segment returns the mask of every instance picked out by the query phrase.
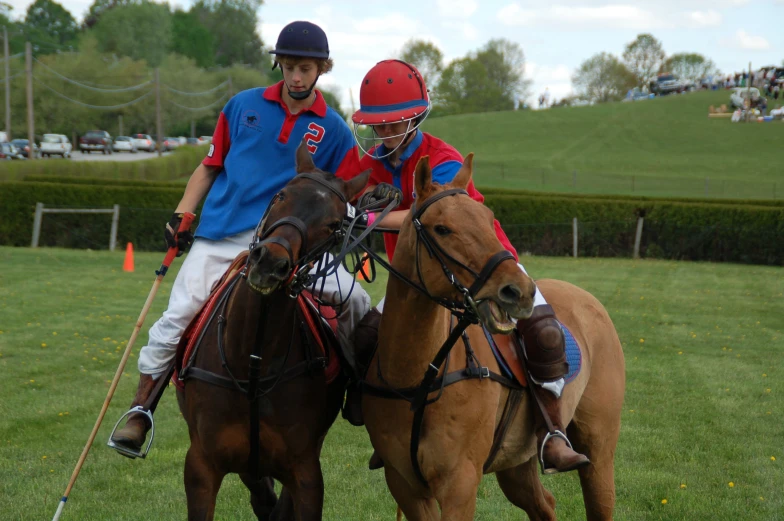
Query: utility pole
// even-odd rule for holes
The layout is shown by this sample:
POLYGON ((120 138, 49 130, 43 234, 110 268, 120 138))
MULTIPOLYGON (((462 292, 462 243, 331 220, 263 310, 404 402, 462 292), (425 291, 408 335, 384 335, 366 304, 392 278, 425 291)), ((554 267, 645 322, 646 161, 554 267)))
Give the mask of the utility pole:
POLYGON ((123 136, 123 117, 120 113, 120 115, 118 115, 118 136, 123 136))
POLYGON ((159 68, 155 68, 155 85, 156 107, 156 120, 157 142, 158 156, 162 157, 162 131, 161 103, 160 94, 160 85, 159 68))
POLYGON ((191 119, 191 124, 190 137, 195 137, 195 119, 191 119))
POLYGON ((35 154, 33 153, 34 147, 34 114, 33 101, 32 52, 32 44, 28 41, 26 44, 26 66, 27 88, 27 105, 28 127, 28 136, 30 151, 28 155, 28 160, 35 160, 35 154))
POLYGON ((10 83, 9 44, 7 27, 3 25, 4 46, 5 82, 5 112, 6 118, 5 125, 8 142, 12 140, 11 131, 10 93, 10 83))

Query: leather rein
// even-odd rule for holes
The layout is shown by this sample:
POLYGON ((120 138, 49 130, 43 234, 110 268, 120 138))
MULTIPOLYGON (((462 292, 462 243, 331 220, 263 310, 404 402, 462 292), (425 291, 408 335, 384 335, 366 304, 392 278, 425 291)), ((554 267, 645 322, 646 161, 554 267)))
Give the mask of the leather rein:
MULTIPOLYGON (((417 387, 400 389, 372 385, 363 380, 361 384, 362 392, 388 399, 402 399, 411 403, 410 410, 414 412, 410 448, 411 462, 416 475, 423 485, 427 486, 427 481, 423 474, 418 461, 418 452, 425 409, 440 398, 445 387, 466 379, 489 379, 516 390, 522 389, 517 383, 478 364, 467 335, 466 330, 469 326, 480 322, 476 296, 502 262, 515 259, 509 251, 503 250, 491 256, 478 273, 446 252, 420 222, 424 212, 435 203, 448 197, 469 194, 463 189, 447 189, 428 198, 420 207, 413 209, 412 222, 417 233, 416 250, 416 270, 421 284, 412 281, 382 259, 369 248, 362 248, 374 259, 400 280, 449 310, 457 322, 424 373, 423 379, 417 387), (452 300, 434 296, 428 291, 421 273, 420 245, 424 246, 430 258, 436 258, 449 282, 462 294, 462 300, 452 300), (449 353, 461 337, 466 349, 467 365, 465 369, 448 373, 449 353), (447 266, 447 261, 474 275, 474 281, 466 288, 447 266), (437 379, 442 366, 446 362, 445 374, 437 379), (428 394, 438 391, 438 396, 428 401, 428 394)), ((377 358, 377 377, 385 383, 377 358)), ((486 466, 492 461, 493 453, 486 466)))

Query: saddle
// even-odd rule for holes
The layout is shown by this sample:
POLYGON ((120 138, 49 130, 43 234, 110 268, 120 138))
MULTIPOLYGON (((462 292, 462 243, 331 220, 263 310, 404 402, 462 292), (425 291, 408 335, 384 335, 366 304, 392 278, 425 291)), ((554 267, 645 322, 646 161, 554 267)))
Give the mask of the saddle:
MULTIPOLYGON (((216 317, 220 309, 220 304, 226 299, 242 274, 247 263, 249 252, 245 250, 237 256, 224 274, 215 284, 207 300, 188 325, 178 344, 172 381, 177 388, 181 390, 185 388, 187 369, 200 346, 201 342, 208 327, 216 317)), ((304 290, 297 298, 297 315, 309 334, 319 357, 327 359, 325 374, 327 383, 334 381, 341 372, 340 356, 338 355, 339 345, 337 333, 337 314, 333 308, 317 303, 310 292, 304 290)))

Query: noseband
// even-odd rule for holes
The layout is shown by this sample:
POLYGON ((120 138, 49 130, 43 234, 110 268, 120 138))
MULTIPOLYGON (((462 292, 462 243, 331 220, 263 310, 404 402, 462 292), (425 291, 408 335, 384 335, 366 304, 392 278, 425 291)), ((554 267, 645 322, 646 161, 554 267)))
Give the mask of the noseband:
POLYGON ((422 286, 420 290, 430 298, 457 315, 464 316, 468 315, 473 323, 479 323, 479 314, 477 308, 476 294, 481 290, 497 267, 506 260, 514 260, 512 253, 506 250, 499 251, 489 259, 478 273, 446 252, 421 223, 421 217, 428 208, 440 200, 455 195, 469 195, 465 189, 447 189, 429 198, 418 208, 413 208, 412 221, 417 234, 416 255, 416 262, 417 274, 422 286), (449 281, 463 296, 462 302, 433 296, 428 291, 421 273, 420 252, 420 243, 424 246, 431 258, 435 257, 440 264, 443 272, 449 281), (447 260, 474 276, 474 282, 468 287, 462 284, 446 264, 447 260))
MULTIPOLYGON (((303 267, 318 259, 342 238, 344 232, 342 228, 338 228, 328 237, 311 250, 308 249, 307 239, 308 235, 308 226, 300 219, 293 216, 284 217, 276 221, 265 229, 266 220, 274 205, 282 199, 282 193, 278 193, 269 204, 256 229, 253 240, 249 247, 251 251, 257 247, 275 244, 286 250, 292 270, 288 281, 287 286, 305 287, 308 279, 307 270, 302 270, 303 267), (271 237, 272 232, 283 226, 292 226, 297 232, 301 241, 299 258, 295 260, 290 242, 286 238, 277 236, 271 237)), ((301 173, 296 178, 304 178, 315 182, 334 193, 348 209, 348 205, 344 194, 319 176, 308 173, 301 173)))

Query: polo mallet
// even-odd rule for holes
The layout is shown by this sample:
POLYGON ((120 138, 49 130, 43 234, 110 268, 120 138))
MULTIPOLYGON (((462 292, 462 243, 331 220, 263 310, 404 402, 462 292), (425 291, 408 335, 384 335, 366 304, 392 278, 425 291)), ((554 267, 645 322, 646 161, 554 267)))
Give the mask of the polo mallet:
MULTIPOLYGON (((137 321, 108 392, 95 424, 73 472, 52 521, 58 521, 74 484, 84 463, 114 394, 134 344, 159 287, 178 251, 176 246, 168 249, 160 269, 155 272, 157 276, 137 321)), ((178 232, 185 231, 189 229, 195 217, 194 213, 186 212, 183 216, 178 232)))

